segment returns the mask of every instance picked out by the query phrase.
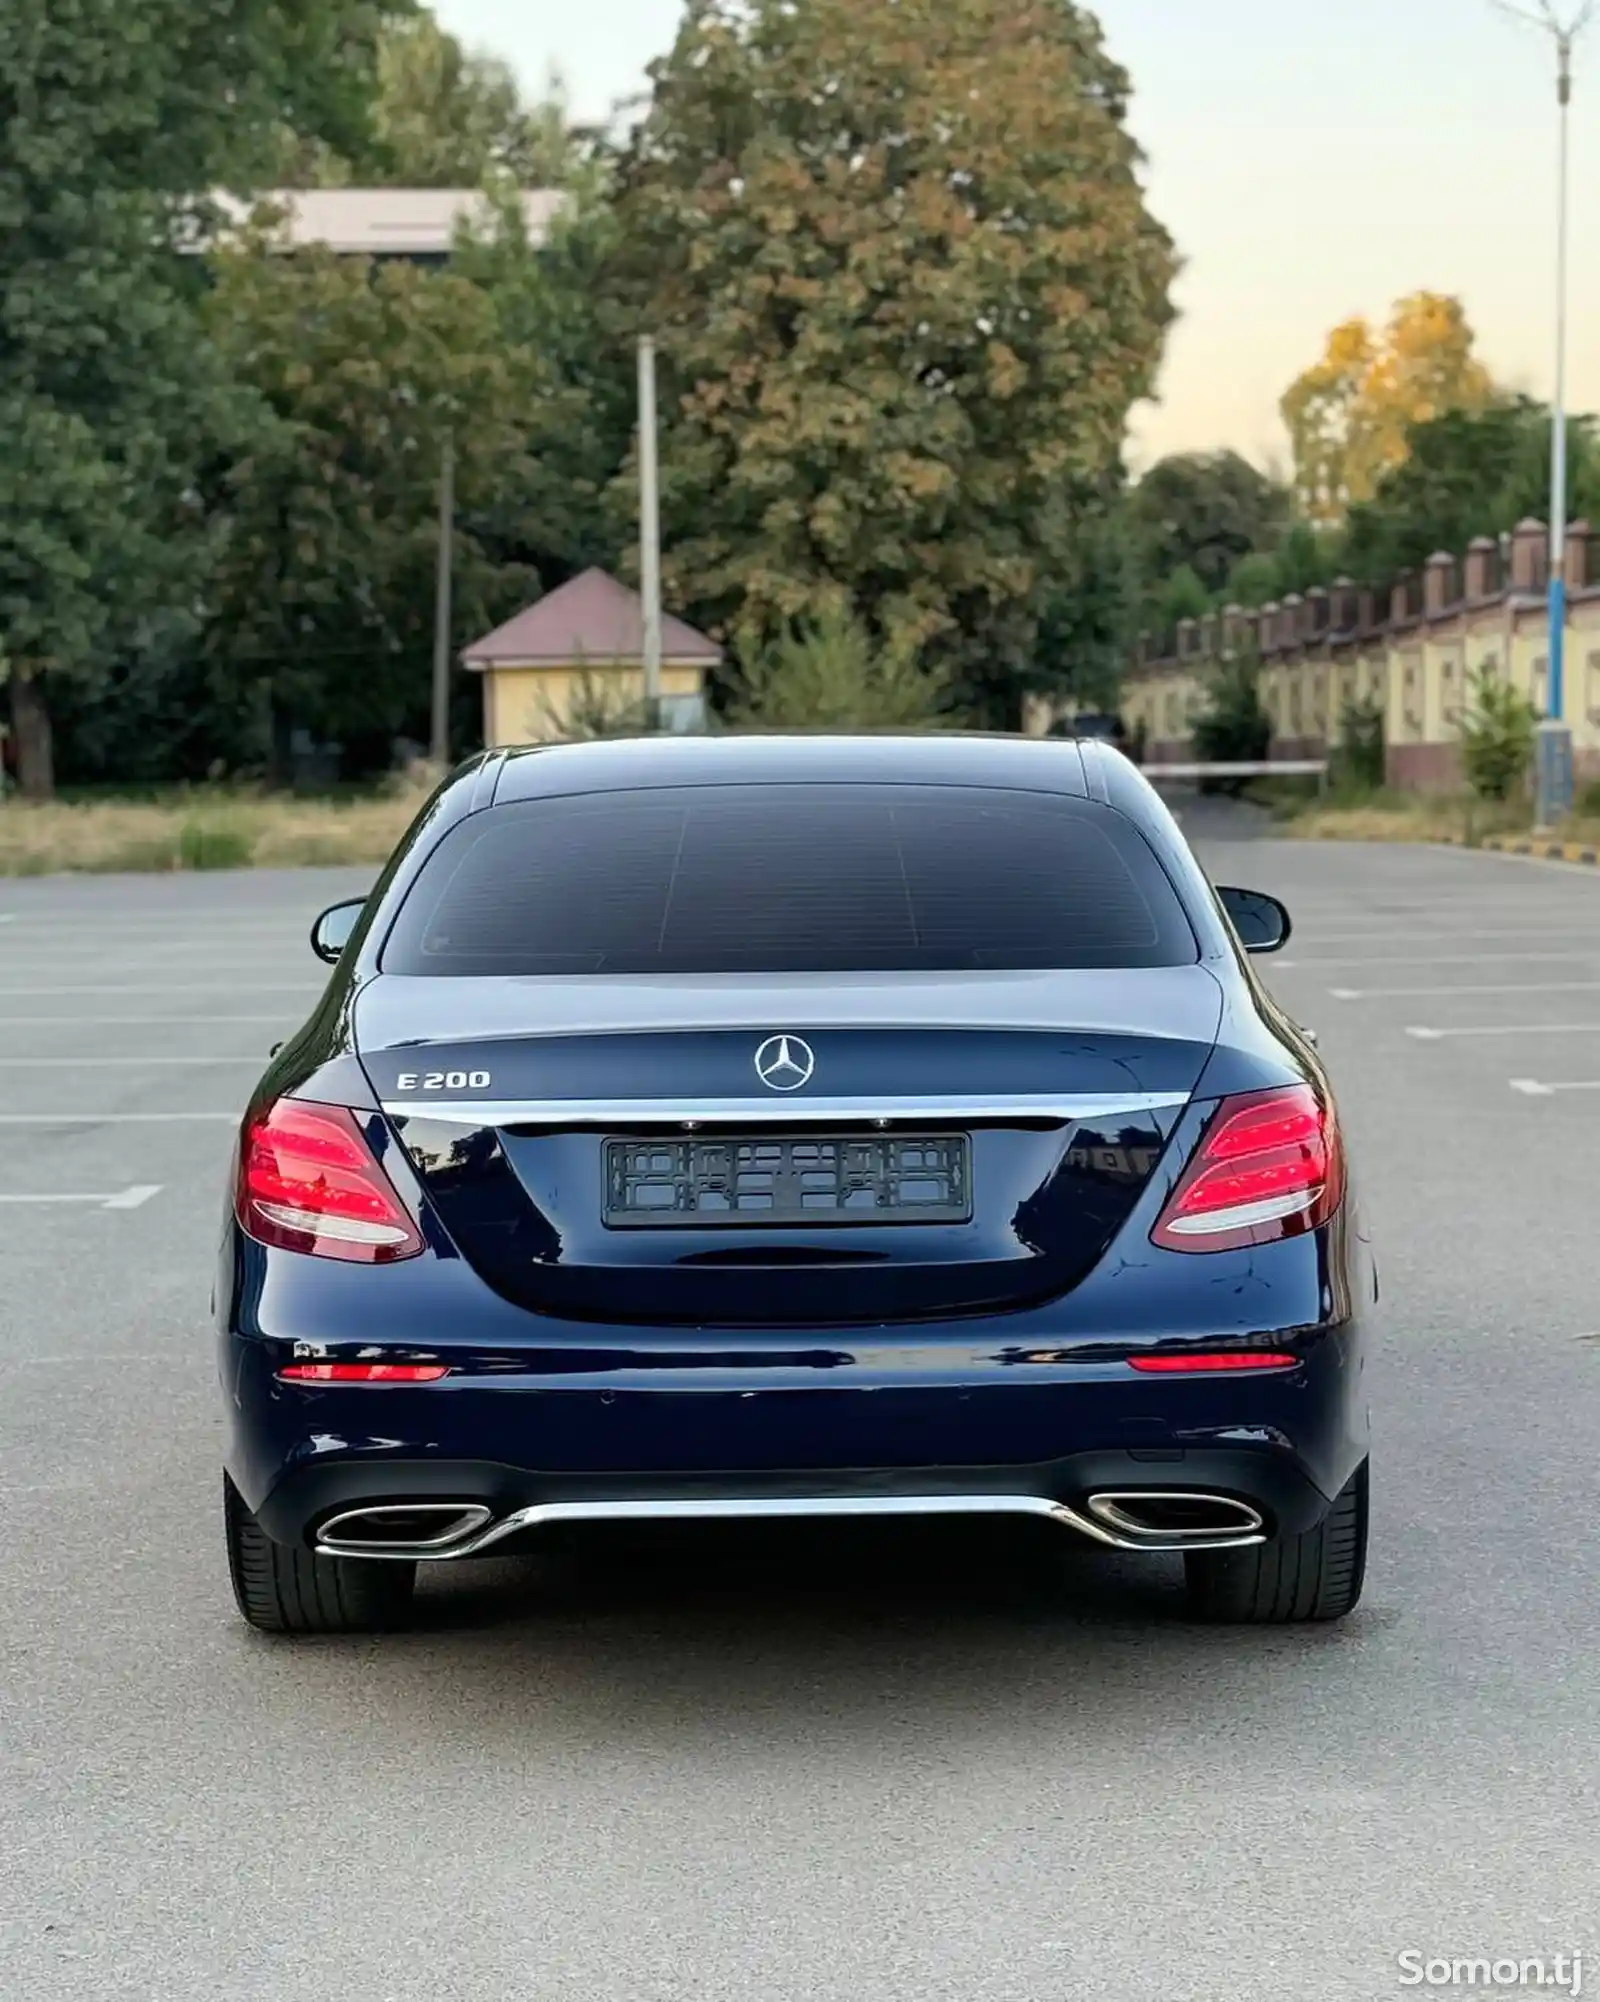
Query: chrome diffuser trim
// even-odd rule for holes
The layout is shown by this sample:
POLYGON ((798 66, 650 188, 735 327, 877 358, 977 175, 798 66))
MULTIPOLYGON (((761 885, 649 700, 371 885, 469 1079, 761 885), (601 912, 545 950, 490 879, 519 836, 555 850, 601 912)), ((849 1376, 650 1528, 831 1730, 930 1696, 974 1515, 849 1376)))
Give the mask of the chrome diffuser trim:
POLYGON ((483 1504, 420 1502, 364 1506, 342 1511, 325 1521, 316 1532, 315 1547, 329 1555, 400 1557, 454 1554, 453 1547, 475 1537, 492 1519, 492 1510, 483 1504), (371 1523, 381 1518, 421 1515, 438 1515, 447 1519, 438 1535, 406 1544, 356 1536, 340 1536, 335 1533, 339 1524, 371 1523))
POLYGON ((1019 1094, 987 1097, 962 1094, 891 1098, 851 1096, 776 1096, 769 1092, 760 1096, 678 1101, 657 1098, 602 1100, 534 1100, 402 1098, 382 1101, 384 1112, 392 1117, 418 1118, 485 1126, 674 1126, 733 1122, 757 1125, 800 1122, 937 1120, 988 1121, 1009 1118, 1044 1119, 1068 1122, 1183 1107, 1188 1101, 1188 1093, 1019 1094))
POLYGON ((1140 1547, 1218 1548, 1237 1547, 1264 1542, 1263 1519, 1256 1509, 1233 1498, 1206 1493, 1170 1490, 1096 1492, 1088 1498, 1088 1510, 1099 1522, 1140 1547), (1139 1503, 1176 1503, 1196 1505, 1213 1510, 1219 1519, 1205 1527, 1188 1530, 1153 1525, 1136 1514, 1139 1503))
MULTIPOLYGON (((451 1560, 478 1555, 521 1531, 563 1523, 595 1522, 927 1517, 942 1515, 983 1516, 1030 1516, 1053 1521, 1107 1547, 1148 1552, 1245 1547, 1266 1540, 1261 1533, 1135 1534, 1044 1496, 981 1494, 954 1494, 773 1497, 697 1497, 551 1502, 531 1504, 472 1534, 443 1543, 362 1547, 359 1555, 420 1561, 451 1560)), ((351 1545, 340 1544, 340 1554, 358 1554, 351 1545)), ((1172 1499, 1213 1499, 1175 1494, 1172 1499)), ((1250 1511, 1258 1532, 1261 1518, 1250 1511)))

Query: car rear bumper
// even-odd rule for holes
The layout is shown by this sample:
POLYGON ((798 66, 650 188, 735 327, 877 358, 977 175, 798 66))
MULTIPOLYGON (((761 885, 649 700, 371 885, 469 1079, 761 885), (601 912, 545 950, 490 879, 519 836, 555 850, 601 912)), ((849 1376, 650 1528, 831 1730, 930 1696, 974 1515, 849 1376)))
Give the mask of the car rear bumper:
POLYGON ((1326 1513, 1331 1499, 1291 1451, 1257 1447, 1183 1449, 1160 1460, 1112 1448, 1033 1465, 738 1471, 693 1475, 552 1476, 501 1464, 469 1461, 324 1461, 296 1467, 276 1482, 257 1510, 264 1529, 280 1542, 320 1545, 349 1554, 403 1556, 443 1561, 527 1551, 561 1528, 574 1523, 748 1521, 1004 1516, 1048 1520, 1097 1544, 1130 1550, 1237 1546, 1313 1526, 1326 1513), (460 1527, 441 1510, 435 1547, 360 1541, 370 1532, 359 1511, 444 1503, 461 1506, 460 1527), (1105 1506, 1124 1497, 1181 1497, 1218 1505, 1194 1527, 1172 1536, 1136 1515, 1105 1506))
MULTIPOLYGON (((758 1330, 609 1327, 532 1316, 496 1298, 461 1261, 423 1258, 385 1273, 232 1241, 218 1291, 219 1364, 229 1430, 224 1460, 240 1494, 275 1539, 304 1542, 338 1509, 454 1500, 483 1511, 493 1527, 520 1511, 608 1503, 647 1517, 695 1500, 750 1513, 845 1513, 855 1503, 994 1510, 995 1498, 1080 1511, 1100 1489, 1199 1492, 1238 1497, 1276 1531, 1317 1521, 1368 1453, 1363 1306, 1373 1295, 1352 1241, 1338 1234, 1199 1261, 1172 1256, 1102 1275, 1037 1312, 898 1327, 758 1330), (444 1360, 451 1374, 425 1385, 290 1384, 276 1374, 293 1359, 377 1357, 444 1360), (1132 1362, 1149 1350, 1279 1349, 1296 1357, 1293 1368, 1195 1376, 1142 1374, 1132 1362)), ((518 1548, 523 1532, 484 1547, 518 1548)))

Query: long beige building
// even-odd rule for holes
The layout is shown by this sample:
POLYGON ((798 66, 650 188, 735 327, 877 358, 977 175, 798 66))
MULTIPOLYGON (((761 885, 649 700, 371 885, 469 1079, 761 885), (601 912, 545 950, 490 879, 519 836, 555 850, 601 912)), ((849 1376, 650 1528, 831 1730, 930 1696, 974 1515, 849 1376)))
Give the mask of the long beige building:
MULTIPOLYGON (((1262 663, 1260 692, 1273 728, 1273 756, 1313 758, 1338 741, 1342 715, 1352 703, 1376 702, 1384 713, 1389 783, 1399 787, 1434 789, 1452 786, 1460 775, 1457 727, 1471 676, 1486 668, 1507 677, 1545 713, 1549 660, 1547 608, 1548 533, 1544 525, 1528 519, 1505 539, 1480 538, 1459 556, 1442 552, 1431 558, 1422 574, 1400 578, 1383 594, 1343 582, 1249 612, 1234 607, 1206 619, 1184 621, 1160 654, 1146 644, 1124 678, 1123 714, 1131 731, 1143 727, 1147 760, 1180 761, 1190 754, 1193 725, 1207 707, 1211 674, 1224 653, 1255 642, 1262 663)), ((1600 538, 1581 522, 1569 534, 1566 565, 1572 616, 1566 642, 1563 703, 1580 776, 1600 777, 1600 538)))

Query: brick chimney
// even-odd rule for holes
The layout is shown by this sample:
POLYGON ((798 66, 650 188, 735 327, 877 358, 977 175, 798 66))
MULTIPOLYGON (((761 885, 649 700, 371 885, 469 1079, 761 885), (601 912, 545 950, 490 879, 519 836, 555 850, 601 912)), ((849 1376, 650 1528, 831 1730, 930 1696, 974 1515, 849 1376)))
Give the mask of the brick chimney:
POLYGON ((1512 589, 1519 592, 1534 593, 1541 591, 1547 582, 1547 554, 1548 532, 1545 524, 1533 518, 1526 518, 1517 524, 1512 536, 1511 565, 1512 589))
POLYGON ((1442 614, 1453 601, 1455 594, 1455 559, 1449 552, 1436 552, 1427 559, 1424 576, 1424 611, 1430 618, 1442 614))
POLYGON ((1568 526, 1565 565, 1566 584, 1569 590, 1582 589, 1600 581, 1595 574, 1595 556, 1594 539, 1590 525, 1586 520, 1580 520, 1568 526))
POLYGON ((1465 596, 1469 599, 1480 599, 1493 596, 1498 586, 1498 545, 1495 537, 1479 536, 1469 544, 1465 561, 1465 596))

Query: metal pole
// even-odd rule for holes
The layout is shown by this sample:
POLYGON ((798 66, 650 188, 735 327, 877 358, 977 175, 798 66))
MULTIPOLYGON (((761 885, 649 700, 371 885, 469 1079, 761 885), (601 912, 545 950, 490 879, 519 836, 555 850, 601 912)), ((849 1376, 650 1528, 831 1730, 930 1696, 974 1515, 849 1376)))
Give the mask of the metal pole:
POLYGON ((437 767, 449 763, 450 656, 454 497, 454 467, 453 440, 447 431, 443 447, 440 477, 431 727, 431 759, 437 767))
POLYGON ((1566 355, 1568 298, 1569 112, 1571 93, 1571 40, 1565 33, 1558 37, 1559 75, 1557 270, 1557 322, 1550 519, 1549 601, 1550 632, 1549 715, 1558 723, 1564 716, 1564 647, 1566 624, 1565 562, 1566 549, 1567 471, 1566 355))
POLYGON ((662 635, 661 628, 659 502, 655 360, 654 341, 644 336, 638 343, 640 524, 640 569, 643 616, 642 655, 646 725, 651 732, 660 728, 662 635))

